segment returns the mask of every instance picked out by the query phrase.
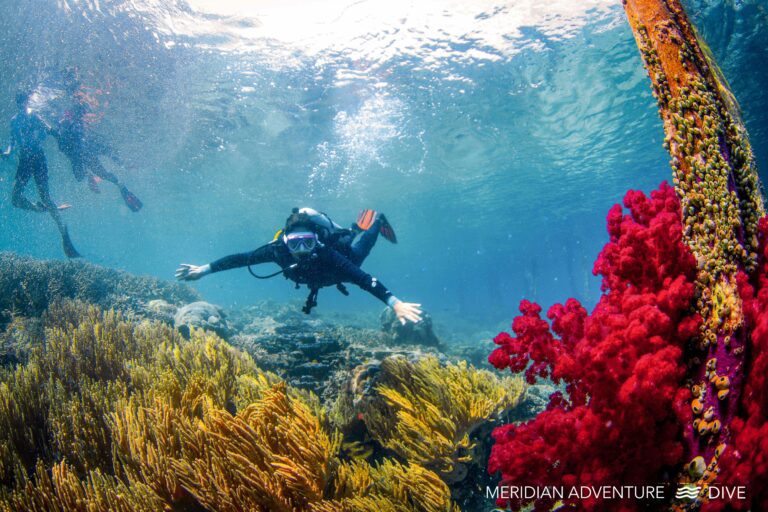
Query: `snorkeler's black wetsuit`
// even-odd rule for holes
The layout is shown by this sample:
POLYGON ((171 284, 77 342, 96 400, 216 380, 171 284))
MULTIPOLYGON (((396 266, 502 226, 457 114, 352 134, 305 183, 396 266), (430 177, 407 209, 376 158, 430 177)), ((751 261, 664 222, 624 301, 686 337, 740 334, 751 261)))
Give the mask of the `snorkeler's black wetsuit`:
POLYGON ((94 134, 87 131, 84 120, 85 113, 83 107, 79 106, 66 113, 64 118, 60 121, 56 135, 59 148, 67 157, 71 161, 72 171, 77 181, 82 181, 86 176, 86 170, 90 170, 93 174, 114 184, 120 184, 117 176, 106 170, 99 160, 98 156, 102 155, 115 159, 116 155, 107 145, 99 140, 94 134))
POLYGON ((47 125, 35 114, 24 112, 14 116, 11 121, 11 127, 12 147, 18 150, 19 157, 12 197, 12 201, 15 207, 36 211, 43 211, 57 208, 50 197, 48 178, 48 168, 42 144, 49 131, 47 125), (39 203, 31 203, 23 194, 24 189, 31 178, 34 179, 40 199, 39 203))
POLYGON ((375 243, 379 232, 377 223, 369 229, 356 236, 353 232, 343 234, 332 247, 327 244, 318 247, 314 253, 305 261, 297 262, 282 241, 277 240, 250 252, 227 256, 211 263, 211 273, 252 265, 271 262, 279 265, 284 271, 285 277, 299 284, 306 284, 311 290, 346 283, 353 283, 385 303, 392 297, 392 293, 378 280, 362 270, 359 266, 368 254, 375 243))

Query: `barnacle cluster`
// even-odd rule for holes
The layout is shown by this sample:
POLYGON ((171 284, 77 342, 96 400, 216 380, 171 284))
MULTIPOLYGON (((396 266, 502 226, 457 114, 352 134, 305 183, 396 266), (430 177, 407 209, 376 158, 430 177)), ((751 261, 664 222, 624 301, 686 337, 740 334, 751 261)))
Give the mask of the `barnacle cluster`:
MULTIPOLYGON (((706 395, 709 389, 704 381, 700 383, 693 385, 691 389, 693 398, 691 404, 691 409, 694 415, 693 426, 694 432, 701 437, 709 435, 715 436, 721 431, 722 425, 720 419, 715 417, 715 407, 712 405, 706 407, 706 395)), ((730 387, 730 380, 728 376, 724 375, 718 375, 716 371, 716 359, 712 358, 707 363, 707 371, 706 375, 714 393, 719 401, 723 400, 727 397, 730 387)))
POLYGON ((662 62, 645 26, 637 25, 636 32, 639 46, 651 79, 653 92, 658 101, 666 133, 664 145, 672 155, 673 182, 681 202, 685 242, 692 250, 699 264, 697 309, 702 315, 701 346, 705 347, 717 342, 719 333, 727 341, 741 322, 740 304, 735 289, 735 274, 741 268, 752 271, 757 263, 757 220, 765 214, 753 154, 733 100, 718 74, 702 72, 715 68, 674 26, 654 27, 677 45, 678 67, 662 62))
POLYGON ((478 370, 462 362, 455 364, 441 365, 436 357, 426 357, 412 363, 404 357, 390 357, 383 361, 373 399, 367 400, 361 410, 361 415, 368 430, 374 439, 406 460, 417 463, 440 474, 449 482, 463 479, 466 469, 465 464, 472 460, 473 443, 470 438, 475 428, 518 404, 525 392, 521 377, 500 378, 484 370, 478 370))
POLYGON ((340 457, 341 435, 330 427, 314 398, 291 388, 275 376, 258 370, 249 356, 233 348, 215 336, 194 329, 187 341, 167 325, 145 322, 137 325, 119 314, 78 303, 56 304, 57 313, 48 315, 44 342, 30 354, 27 363, 0 371, 0 511, 40 510, 139 511, 177 510, 332 511, 456 511, 447 486, 436 473, 414 461, 344 462, 340 457))
POLYGON ((664 147, 670 152, 675 190, 680 200, 684 242, 691 250, 697 261, 696 297, 692 305, 703 320, 699 325, 698 347, 690 352, 689 374, 692 380, 690 406, 693 422, 686 430, 686 439, 693 458, 680 482, 694 482, 705 487, 714 480, 719 471, 718 460, 726 445, 731 443, 731 420, 737 413, 738 400, 732 398, 740 392, 746 340, 744 316, 746 311, 737 283, 741 271, 751 274, 757 269, 759 251, 758 222, 765 212, 754 156, 735 99, 709 51, 688 20, 682 5, 678 0, 628 0, 624 4, 651 81, 665 130, 664 147))
MULTIPOLYGON (((693 458, 686 466, 685 475, 680 484, 692 484, 700 488, 700 496, 706 496, 708 486, 714 482, 720 471, 718 464, 719 460, 726 448, 725 444, 721 443, 715 449, 713 454, 708 464, 704 457, 700 455, 693 458)), ((683 510, 679 506, 677 509, 683 510)))

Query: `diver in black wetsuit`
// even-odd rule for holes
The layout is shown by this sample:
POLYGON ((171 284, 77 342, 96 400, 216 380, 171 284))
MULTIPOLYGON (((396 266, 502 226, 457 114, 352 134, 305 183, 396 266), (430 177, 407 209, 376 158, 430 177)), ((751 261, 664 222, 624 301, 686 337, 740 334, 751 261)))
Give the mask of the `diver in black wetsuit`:
POLYGON ((67 204, 56 205, 50 197, 47 163, 42 145, 47 135, 53 133, 52 129, 36 114, 30 111, 27 106, 30 94, 26 92, 19 92, 16 97, 18 112, 11 120, 11 143, 2 154, 3 159, 9 157, 14 150, 18 150, 18 163, 12 195, 12 202, 15 207, 38 212, 48 212, 56 223, 62 238, 63 249, 67 257, 72 258, 81 257, 71 242, 67 228, 61 218, 59 211, 71 207, 67 204), (24 190, 30 179, 34 179, 40 200, 33 203, 24 196, 24 190))
POLYGON ((87 129, 85 121, 86 111, 85 104, 79 96, 80 82, 73 76, 68 76, 65 83, 65 89, 75 103, 70 110, 66 111, 58 123, 58 129, 55 133, 59 148, 71 162, 73 173, 77 181, 81 181, 87 176, 90 189, 95 192, 99 192, 98 184, 103 179, 117 186, 125 203, 132 211, 137 212, 142 208, 143 204, 136 195, 129 191, 116 175, 108 171, 99 160, 100 156, 108 157, 118 165, 122 165, 122 161, 114 150, 91 131, 87 129))
POLYGON ((176 270, 176 277, 181 280, 196 280, 211 273, 273 261, 283 269, 273 276, 280 273, 297 284, 306 284, 311 291, 303 311, 307 314, 316 304, 317 291, 321 288, 335 285, 344 295, 348 294, 343 283, 353 283, 370 293, 393 309, 401 323, 408 321, 417 322, 421 320, 420 304, 401 302, 380 281, 363 271, 360 266, 375 244, 380 233, 395 244, 395 234, 384 215, 370 210, 363 211, 352 229, 344 229, 330 220, 326 215, 309 208, 295 209, 284 227, 270 243, 251 252, 230 255, 203 266, 183 264, 176 270))

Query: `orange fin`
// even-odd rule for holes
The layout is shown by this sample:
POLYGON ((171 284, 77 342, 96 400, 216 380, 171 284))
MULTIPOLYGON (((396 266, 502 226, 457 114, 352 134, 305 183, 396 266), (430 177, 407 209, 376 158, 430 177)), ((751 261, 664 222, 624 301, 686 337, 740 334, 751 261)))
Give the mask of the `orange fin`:
POLYGON ((361 211, 357 219, 357 225, 361 230, 365 230, 369 229, 372 225, 376 218, 376 211, 367 209, 361 211))

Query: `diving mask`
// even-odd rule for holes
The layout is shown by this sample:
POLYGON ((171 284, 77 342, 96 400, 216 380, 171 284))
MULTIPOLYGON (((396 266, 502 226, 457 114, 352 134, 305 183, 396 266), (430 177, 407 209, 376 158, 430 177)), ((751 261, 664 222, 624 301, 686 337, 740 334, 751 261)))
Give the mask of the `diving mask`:
POLYGON ((301 256, 310 254, 314 251, 318 244, 317 236, 315 233, 308 231, 301 231, 287 234, 283 236, 283 240, 290 253, 295 256, 301 256))

